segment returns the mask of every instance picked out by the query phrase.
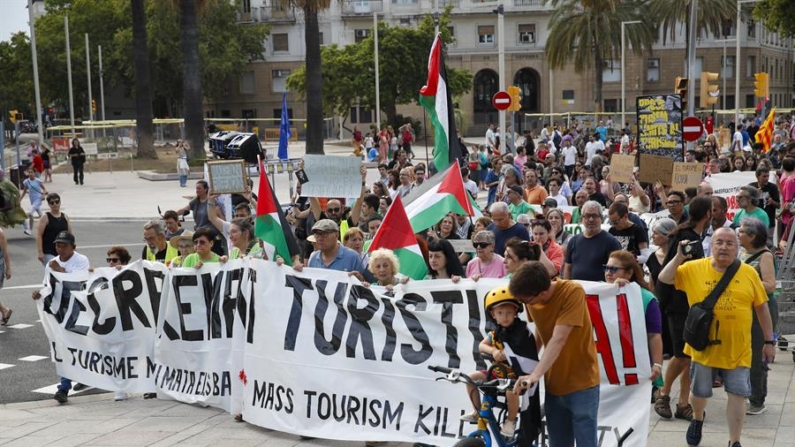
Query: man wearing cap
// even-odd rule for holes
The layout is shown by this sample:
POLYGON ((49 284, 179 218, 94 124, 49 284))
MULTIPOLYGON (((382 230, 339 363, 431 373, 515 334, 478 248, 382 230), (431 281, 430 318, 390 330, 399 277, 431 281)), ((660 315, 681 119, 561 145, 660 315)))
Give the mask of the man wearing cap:
MULTIPOLYGON (((356 252, 346 247, 339 242, 339 227, 332 219, 321 219, 312 226, 312 235, 315 237, 317 249, 310 256, 306 266, 312 268, 327 269, 347 272, 351 273, 361 280, 367 280, 371 275, 364 267, 359 257, 356 252)), ((297 264, 294 268, 298 271, 302 270, 303 266, 297 264)))
POLYGON ((534 216, 535 212, 532 206, 528 202, 524 200, 522 188, 517 185, 510 185, 507 190, 507 198, 508 208, 511 214, 512 219, 516 220, 518 215, 523 214, 534 216))
MULTIPOLYGON (((57 256, 49 261, 45 268, 44 284, 48 281, 50 272, 66 273, 87 272, 90 266, 88 258, 85 256, 76 252, 76 248, 75 237, 70 233, 66 231, 62 231, 56 236, 55 245, 57 256)), ((66 403, 68 400, 68 392, 72 387, 72 383, 70 379, 62 377, 55 394, 54 399, 61 403, 66 403)), ((34 300, 41 298, 41 292, 37 290, 31 295, 34 300)))

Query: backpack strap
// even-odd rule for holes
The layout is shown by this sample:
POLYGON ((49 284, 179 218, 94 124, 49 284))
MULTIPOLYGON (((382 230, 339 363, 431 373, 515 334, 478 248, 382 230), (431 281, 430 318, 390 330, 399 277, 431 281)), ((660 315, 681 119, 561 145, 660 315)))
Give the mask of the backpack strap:
POLYGON ((702 302, 702 306, 708 309, 712 309, 732 278, 734 277, 740 266, 741 262, 736 258, 726 270, 719 281, 716 286, 702 302))

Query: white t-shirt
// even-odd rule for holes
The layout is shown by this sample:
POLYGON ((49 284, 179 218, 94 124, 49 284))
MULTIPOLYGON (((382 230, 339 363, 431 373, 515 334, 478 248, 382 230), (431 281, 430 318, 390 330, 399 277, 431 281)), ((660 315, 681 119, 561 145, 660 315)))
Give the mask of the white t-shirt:
POLYGON ((734 152, 738 146, 742 149, 743 143, 743 137, 741 131, 736 131, 733 136, 731 151, 734 152))
POLYGON ((486 132, 485 137, 485 145, 489 147, 493 146, 494 142, 494 138, 495 134, 493 130, 489 128, 486 132))
POLYGON ((540 135, 539 135, 541 140, 550 140, 549 132, 548 131, 546 127, 543 127, 541 131, 540 130, 540 135))
POLYGON ((561 150, 564 158, 564 166, 571 166, 576 164, 577 149, 573 146, 567 146, 569 147, 564 146, 561 150))
MULTIPOLYGON (((85 272, 89 271, 90 263, 87 257, 74 251, 72 256, 66 261, 62 261, 59 255, 53 258, 65 271, 66 273, 85 272)), ((44 283, 46 284, 51 270, 48 264, 45 268, 44 283)))
POLYGON ((588 142, 585 147, 587 164, 590 165, 590 160, 592 160, 594 155, 596 155, 597 150, 604 150, 605 148, 604 144, 601 140, 597 140, 593 142, 588 142))
POLYGON ((630 141, 629 136, 625 134, 621 138, 621 149, 622 153, 628 153, 629 151, 630 141))
POLYGON ((474 197, 476 198, 478 194, 478 187, 476 183, 470 179, 468 179, 464 184, 465 189, 474 197))
POLYGON ((556 200, 558 204, 558 207, 568 207, 569 205, 567 198, 560 194, 560 191, 559 194, 555 196, 548 196, 548 198, 552 198, 556 200))

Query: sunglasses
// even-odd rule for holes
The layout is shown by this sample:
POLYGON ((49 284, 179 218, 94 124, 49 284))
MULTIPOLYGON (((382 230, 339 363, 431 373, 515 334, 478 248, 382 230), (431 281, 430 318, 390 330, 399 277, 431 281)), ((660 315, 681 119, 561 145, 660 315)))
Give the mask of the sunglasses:
POLYGON ((604 265, 603 264, 603 268, 606 273, 614 274, 618 272, 620 270, 625 270, 625 268, 612 266, 604 265))
POLYGON ((51 200, 47 200, 48 204, 58 204, 60 203, 60 199, 55 199, 51 200))
POLYGON ((110 258, 106 258, 106 262, 110 264, 111 263, 116 263, 120 262, 120 259, 118 258, 112 258, 108 257, 110 258))
POLYGON ((209 242, 202 240, 196 240, 192 242, 194 245, 198 245, 200 246, 209 244, 209 242))
POLYGON ((340 211, 340 208, 327 208, 327 211, 331 213, 336 213, 340 211))
POLYGON ((474 242, 473 245, 473 247, 478 248, 485 248, 493 244, 486 242, 474 242))

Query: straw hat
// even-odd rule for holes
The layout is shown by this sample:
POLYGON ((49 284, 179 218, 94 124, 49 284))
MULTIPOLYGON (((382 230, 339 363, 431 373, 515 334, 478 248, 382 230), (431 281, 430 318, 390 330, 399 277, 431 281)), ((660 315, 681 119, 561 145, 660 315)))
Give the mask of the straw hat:
POLYGON ((184 230, 183 233, 177 236, 173 236, 169 241, 170 245, 174 248, 178 248, 179 242, 183 240, 187 240, 192 242, 193 232, 188 230, 184 230))

